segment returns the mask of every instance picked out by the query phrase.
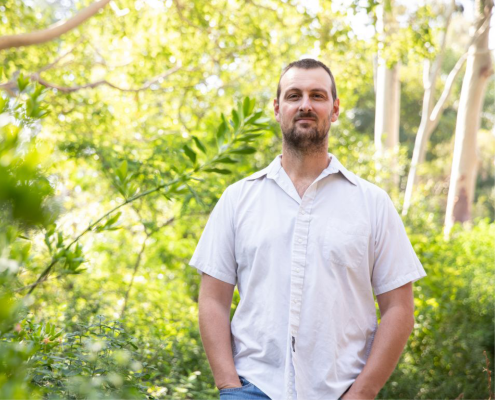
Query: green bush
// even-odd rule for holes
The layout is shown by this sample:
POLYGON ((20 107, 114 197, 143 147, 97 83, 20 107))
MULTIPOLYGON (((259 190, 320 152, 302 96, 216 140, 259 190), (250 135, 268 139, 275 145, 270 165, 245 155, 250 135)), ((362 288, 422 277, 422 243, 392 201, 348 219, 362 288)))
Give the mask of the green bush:
POLYGON ((415 228, 416 233, 410 233, 410 238, 421 261, 428 275, 415 285, 415 311, 416 321, 415 328, 399 365, 379 397, 383 398, 432 399, 444 398, 453 399, 463 394, 464 399, 480 399, 489 397, 489 392, 484 353, 485 350, 493 367, 494 359, 494 272, 495 224, 481 221, 471 229, 463 229, 458 226, 450 240, 445 240, 441 231, 415 228))

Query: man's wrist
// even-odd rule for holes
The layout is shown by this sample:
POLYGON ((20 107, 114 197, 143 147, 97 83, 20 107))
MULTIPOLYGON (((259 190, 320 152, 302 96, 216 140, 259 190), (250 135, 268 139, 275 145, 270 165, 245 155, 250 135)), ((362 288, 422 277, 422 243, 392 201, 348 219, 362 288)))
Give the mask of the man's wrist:
POLYGON ((230 388, 237 388, 242 387, 242 383, 241 383, 239 378, 238 377, 235 379, 229 380, 225 380, 216 384, 217 388, 220 390, 230 388))
POLYGON ((344 398, 349 399, 375 399, 379 392, 379 389, 375 388, 370 385, 363 385, 356 381, 345 395, 344 398))

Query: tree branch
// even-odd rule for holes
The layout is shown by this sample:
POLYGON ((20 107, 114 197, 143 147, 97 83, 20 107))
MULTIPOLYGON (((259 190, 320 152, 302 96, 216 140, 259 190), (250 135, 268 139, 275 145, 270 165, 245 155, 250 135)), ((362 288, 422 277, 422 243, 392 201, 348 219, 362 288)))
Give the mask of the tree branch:
POLYGON ((467 59, 468 53, 464 53, 457 62, 454 67, 450 72, 448 76, 445 84, 444 89, 437 103, 432 111, 429 119, 435 127, 442 114, 444 107, 445 103, 449 97, 454 83, 456 78, 460 72, 464 64, 467 59))
MULTIPOLYGON (((431 74, 429 80, 430 85, 435 85, 437 75, 440 70, 442 64, 446 46, 447 40, 447 36, 451 21, 453 13, 455 9, 455 0, 451 0, 451 6, 448 12, 445 23, 444 33, 438 54, 434 62, 433 68, 431 70, 431 74)), ((434 87, 433 90, 434 92, 434 87)))
POLYGON ((471 39, 467 47, 466 53, 461 56, 457 62, 454 67, 450 72, 448 76, 445 84, 444 89, 437 103, 432 111, 429 119, 433 124, 433 130, 438 122, 442 114, 444 107, 445 103, 449 97, 455 80, 462 68, 467 59, 468 55, 472 54, 469 50, 470 48, 481 34, 487 29, 491 18, 487 18, 484 22, 474 34, 471 39))
MULTIPOLYGON (((155 77, 146 82, 143 86, 136 88, 123 88, 104 79, 83 85, 64 87, 47 81, 39 76, 39 72, 31 74, 30 79, 37 82, 46 87, 56 89, 63 93, 71 93, 80 90, 98 87, 98 86, 105 85, 124 92, 134 92, 134 93, 146 90, 150 88, 150 86, 162 79, 166 78, 183 67, 179 64, 178 65, 162 74, 155 77)), ((9 90, 13 89, 18 85, 14 80, 0 85, 0 89, 9 90)))
MULTIPOLYGON (((96 221, 88 225, 88 227, 77 236, 71 243, 64 247, 64 251, 68 250, 86 234, 91 231, 102 221, 110 215, 122 207, 140 198, 159 191, 176 183, 180 181, 184 177, 181 177, 164 184, 163 184, 144 192, 138 194, 132 197, 127 199, 122 203, 118 205, 103 215, 96 221)), ((33 285, 31 285, 28 295, 32 293, 39 284, 42 283, 55 265, 61 259, 55 257, 40 275, 39 277, 33 285)))
POLYGON ((97 0, 68 20, 59 22, 46 29, 27 33, 6 36, 0 37, 0 50, 4 49, 21 47, 44 43, 52 40, 60 36, 77 27, 91 17, 108 4, 111 0, 97 0))
POLYGON ((38 74, 52 68, 57 64, 63 59, 69 55, 73 53, 73 52, 76 48, 76 47, 86 38, 82 37, 81 38, 77 40, 73 47, 68 51, 64 53, 57 58, 52 62, 51 63, 46 65, 36 72, 38 74))

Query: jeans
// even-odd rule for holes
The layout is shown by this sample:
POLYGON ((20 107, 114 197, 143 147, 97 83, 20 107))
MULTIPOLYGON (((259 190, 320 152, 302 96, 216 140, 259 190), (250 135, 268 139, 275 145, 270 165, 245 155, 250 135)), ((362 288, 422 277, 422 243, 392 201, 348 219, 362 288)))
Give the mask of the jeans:
POLYGON ((239 376, 242 386, 238 388, 229 388, 220 390, 220 400, 271 400, 267 395, 254 385, 241 376, 239 376))

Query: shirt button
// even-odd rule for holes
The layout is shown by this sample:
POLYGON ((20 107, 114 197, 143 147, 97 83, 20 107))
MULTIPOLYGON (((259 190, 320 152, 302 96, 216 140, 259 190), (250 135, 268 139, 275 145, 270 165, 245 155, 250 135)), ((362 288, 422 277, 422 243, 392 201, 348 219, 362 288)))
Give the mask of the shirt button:
POLYGON ((298 268, 296 268, 296 272, 299 273, 300 269, 298 268))
POLYGON ((303 240, 300 238, 298 239, 298 243, 302 243, 303 240))
POLYGON ((304 215, 305 215, 305 211, 303 210, 301 210, 301 214, 304 215))

